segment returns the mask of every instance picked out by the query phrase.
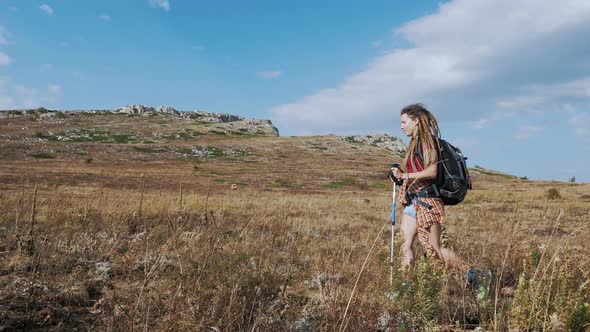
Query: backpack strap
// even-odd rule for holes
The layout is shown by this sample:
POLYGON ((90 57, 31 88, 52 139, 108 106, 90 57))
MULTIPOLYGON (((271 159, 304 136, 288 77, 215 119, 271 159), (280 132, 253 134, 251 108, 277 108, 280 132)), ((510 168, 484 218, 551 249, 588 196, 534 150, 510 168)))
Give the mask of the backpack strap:
POLYGON ((440 194, 436 185, 432 183, 432 185, 422 188, 420 191, 412 193, 407 193, 409 200, 429 209, 429 211, 433 207, 429 204, 420 199, 421 198, 435 198, 440 196, 440 194))
POLYGON ((425 202, 424 201, 417 198, 416 197, 413 201, 422 206, 428 209, 429 210, 431 210, 433 207, 429 204, 425 202))
POLYGON ((416 149, 417 149, 417 154, 419 158, 423 166, 424 164, 424 159, 422 147, 422 143, 421 138, 418 138, 418 141, 416 149))

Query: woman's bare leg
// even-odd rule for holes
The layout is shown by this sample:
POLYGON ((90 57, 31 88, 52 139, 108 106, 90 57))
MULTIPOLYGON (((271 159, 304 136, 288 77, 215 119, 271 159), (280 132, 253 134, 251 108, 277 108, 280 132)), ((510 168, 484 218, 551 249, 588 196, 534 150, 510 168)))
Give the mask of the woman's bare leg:
POLYGON ((403 255, 402 264, 404 272, 406 275, 414 260, 414 251, 413 246, 414 240, 417 234, 416 220, 407 214, 403 214, 401 220, 401 229, 404 241, 403 242, 401 248, 403 255))
POLYGON ((444 261, 446 265, 462 272, 466 272, 468 268, 462 260, 451 250, 447 248, 443 248, 441 244, 441 225, 435 224, 430 227, 429 232, 429 242, 435 252, 436 256, 444 261))

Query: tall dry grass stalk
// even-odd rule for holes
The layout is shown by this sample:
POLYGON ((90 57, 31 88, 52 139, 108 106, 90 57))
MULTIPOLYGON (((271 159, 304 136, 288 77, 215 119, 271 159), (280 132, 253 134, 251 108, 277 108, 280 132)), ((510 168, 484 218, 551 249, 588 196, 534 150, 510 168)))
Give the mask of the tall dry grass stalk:
POLYGON ((14 239, 17 245, 17 251, 20 252, 22 251, 22 239, 20 227, 20 223, 21 215, 24 214, 24 210, 25 190, 24 181, 21 177, 20 185, 21 185, 19 198, 15 205, 14 212, 15 216, 14 229, 14 239))
POLYGON ((180 183, 179 188, 179 211, 182 211, 183 209, 183 187, 182 183, 180 183))
MULTIPOLYGON (((499 316, 498 313, 499 297, 501 289, 501 285, 503 274, 505 270, 507 261, 509 256, 510 256, 512 247, 515 240, 516 236, 520 230, 519 228, 521 222, 520 218, 514 225, 507 248, 506 248, 502 262, 499 275, 496 279, 495 287, 494 302, 494 330, 497 331, 499 327, 498 324, 498 320, 499 316)), ((511 219, 513 220, 518 208, 516 205, 511 215, 511 219)))
MULTIPOLYGON (((145 182, 146 181, 142 180, 140 188, 140 199, 138 208, 137 212, 138 218, 141 218, 142 216, 143 206, 144 196, 145 186, 145 182)), ((141 176, 143 177, 143 173, 141 176)))
POLYGON ((28 234, 27 253, 32 257, 35 253, 35 245, 34 228, 36 223, 37 211, 37 199, 38 187, 38 183, 36 183, 34 189, 33 197, 32 199, 31 214, 28 234))

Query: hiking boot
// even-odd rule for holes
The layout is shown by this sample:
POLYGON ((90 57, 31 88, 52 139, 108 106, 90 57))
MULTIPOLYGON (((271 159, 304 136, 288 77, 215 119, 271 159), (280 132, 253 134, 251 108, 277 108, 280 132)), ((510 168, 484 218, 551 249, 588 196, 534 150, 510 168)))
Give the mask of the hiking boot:
POLYGON ((487 299, 489 293, 491 281, 491 271, 483 269, 478 269, 471 267, 467 274, 467 284, 475 294, 478 300, 482 301, 487 299))

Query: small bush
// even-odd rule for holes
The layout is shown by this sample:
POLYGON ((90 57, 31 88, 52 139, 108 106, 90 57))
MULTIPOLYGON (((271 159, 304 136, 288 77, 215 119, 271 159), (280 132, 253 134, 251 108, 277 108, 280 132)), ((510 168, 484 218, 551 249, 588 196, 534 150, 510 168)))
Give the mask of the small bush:
POLYGON ((45 139, 49 139, 50 135, 47 134, 42 132, 36 132, 34 136, 36 138, 45 139))
POLYGON ((31 157, 41 159, 54 159, 56 156, 52 154, 44 153, 41 153, 37 154, 32 154, 31 157))
POLYGON ((346 138, 345 136, 345 141, 351 143, 360 143, 360 142, 356 140, 354 136, 347 136, 346 138))
POLYGON ((117 135, 112 135, 111 138, 117 143, 129 143, 134 138, 130 135, 126 134, 115 134, 117 135))
POLYGON ((558 189, 554 188, 550 188, 545 191, 545 195, 547 199, 554 200, 561 199, 562 197, 558 189))
POLYGON ((221 136, 227 135, 227 133, 222 131, 213 130, 209 130, 209 133, 217 135, 223 135, 221 136))

